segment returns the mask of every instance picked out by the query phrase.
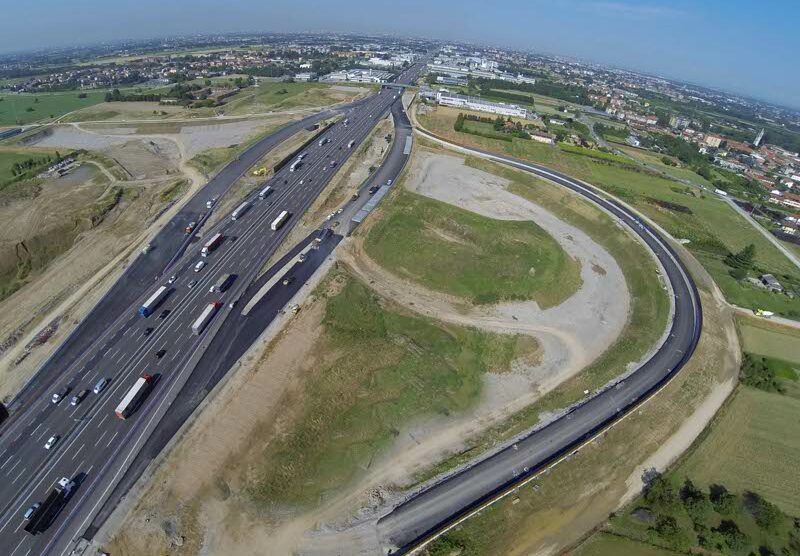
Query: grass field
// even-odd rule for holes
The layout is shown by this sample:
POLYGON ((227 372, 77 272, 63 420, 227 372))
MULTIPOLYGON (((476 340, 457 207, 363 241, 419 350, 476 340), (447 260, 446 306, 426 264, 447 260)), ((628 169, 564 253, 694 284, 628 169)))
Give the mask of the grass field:
POLYGON ((730 302, 743 306, 762 308, 795 318, 800 318, 800 296, 793 299, 781 294, 775 294, 736 280, 728 274, 729 268, 722 262, 727 251, 737 251, 751 243, 756 247, 755 266, 760 269, 800 283, 800 275, 794 265, 763 236, 725 203, 714 196, 694 191, 682 184, 625 166, 522 139, 502 141, 457 132, 452 128, 459 110, 440 107, 418 118, 422 125, 441 136, 469 146, 473 146, 541 163, 593 184, 631 204, 665 228, 674 237, 691 241, 687 246, 713 276, 730 302))
POLYGON ((365 248, 368 254, 382 266, 403 277, 420 282, 429 288, 468 299, 475 303, 493 303, 503 300, 535 299, 543 308, 557 305, 574 293, 581 284, 579 264, 568 256, 554 239, 533 222, 516 222, 490 219, 456 207, 412 193, 403 191, 387 208, 385 216, 371 229, 365 240, 365 248))
POLYGON ((22 163, 32 158, 37 160, 42 159, 47 156, 47 153, 36 152, 21 150, 0 150, 0 187, 13 179, 12 168, 15 163, 22 163))
POLYGON ((57 93, 17 94, 0 94, 0 126, 9 126, 27 124, 38 121, 56 118, 69 112, 104 102, 106 91, 70 91, 57 93), (87 98, 79 98, 78 94, 85 94, 87 98))
POLYGON ((604 532, 598 532, 572 552, 572 556, 671 556, 679 553, 659 547, 654 546, 628 538, 604 532))
POLYGON ((371 289, 341 271, 329 277, 319 290, 329 292, 324 319, 324 333, 318 344, 318 367, 305 385, 299 417, 285 428, 285 433, 266 448, 255 478, 250 484, 250 493, 257 502, 272 505, 314 505, 326 493, 346 485, 397 436, 405 423, 425 416, 446 415, 464 410, 476 401, 481 389, 481 376, 489 370, 506 370, 517 357, 533 355, 538 348, 530 342, 514 336, 499 336, 442 324, 423 318, 403 314, 379 298, 371 289))
POLYGON ((800 364, 800 330, 775 323, 767 320, 737 316, 737 323, 742 341, 744 351, 775 358, 800 364))
POLYGON ((797 464, 800 459, 800 400, 785 396, 743 387, 736 394, 734 398, 717 418, 700 445, 676 471, 680 475, 688 475, 699 484, 721 483, 734 491, 754 490, 792 515, 800 516, 800 470, 797 464))
POLYGON ((227 115, 233 115, 264 112, 270 111, 323 106, 336 102, 339 94, 331 89, 329 85, 314 83, 261 82, 257 87, 247 89, 230 98, 223 109, 227 115))

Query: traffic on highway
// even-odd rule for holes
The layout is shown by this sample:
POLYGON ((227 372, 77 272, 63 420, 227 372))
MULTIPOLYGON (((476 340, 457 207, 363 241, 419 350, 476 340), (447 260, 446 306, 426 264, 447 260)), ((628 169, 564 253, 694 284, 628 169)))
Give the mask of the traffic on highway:
MULTIPOLYGON (((18 411, 0 438, 0 542, 10 556, 67 552, 89 523, 185 383, 213 337, 231 313, 239 310, 243 293, 336 172, 400 96, 394 93, 375 94, 349 110, 345 121, 333 124, 301 153, 300 162, 285 166, 247 196, 232 213, 207 230, 191 227, 189 234, 198 234, 173 264, 154 277, 152 286, 104 327, 75 360, 59 369, 49 393, 18 411)), ((420 68, 414 65, 397 79, 405 83, 416 76, 420 68)), ((212 211, 216 200, 207 198, 208 205, 212 211)))

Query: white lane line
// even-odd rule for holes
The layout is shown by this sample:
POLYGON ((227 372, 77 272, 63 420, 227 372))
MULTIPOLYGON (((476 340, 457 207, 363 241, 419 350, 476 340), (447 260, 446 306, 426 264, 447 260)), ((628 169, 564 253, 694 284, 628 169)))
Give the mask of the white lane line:
POLYGON ((110 445, 114 440, 119 433, 119 431, 118 431, 116 432, 115 432, 111 439, 109 441, 106 445, 106 447, 110 446, 110 445))
POLYGON ((10 475, 13 470, 17 467, 22 460, 21 459, 17 459, 17 460, 13 466, 8 469, 7 474, 10 475))
POLYGON ((100 443, 107 433, 109 431, 104 431, 102 434, 95 443, 94 445, 96 446, 100 443))
POLYGON ((26 470, 28 468, 23 468, 20 472, 15 478, 11 483, 12 485, 16 483, 17 481, 23 474, 26 470))
POLYGON ((8 464, 11 459, 13 459, 14 455, 12 455, 14 454, 10 455, 0 467, 0 471, 1 470, 8 464))
POLYGON ((27 536, 22 539, 11 553, 10 556, 14 556, 14 555, 21 546, 27 539, 27 536))
POLYGON ((74 461, 75 459, 80 453, 85 446, 85 443, 83 443, 74 454, 72 458, 70 458, 74 461))
POLYGON ((37 438, 37 442, 40 442, 41 440, 46 434, 48 430, 47 428, 44 428, 37 438))
POLYGON ((108 417, 108 413, 107 415, 106 413, 97 425, 98 429, 101 426, 108 417))
POLYGON ((72 472, 70 476, 73 477, 77 476, 80 470, 85 463, 85 459, 83 459, 77 466, 75 470, 75 471, 72 472))

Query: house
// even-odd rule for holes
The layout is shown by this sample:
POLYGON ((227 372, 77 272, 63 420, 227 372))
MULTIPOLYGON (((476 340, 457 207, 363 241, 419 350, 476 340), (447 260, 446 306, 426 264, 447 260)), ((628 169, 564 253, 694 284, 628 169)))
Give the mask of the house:
POLYGON ((764 274, 760 276, 761 283, 770 290, 774 292, 782 292, 783 288, 776 278, 771 274, 764 274))

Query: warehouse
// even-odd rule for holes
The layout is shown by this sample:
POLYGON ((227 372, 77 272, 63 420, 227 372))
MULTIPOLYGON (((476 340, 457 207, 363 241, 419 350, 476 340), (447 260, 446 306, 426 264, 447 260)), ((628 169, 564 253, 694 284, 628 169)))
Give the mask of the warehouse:
POLYGON ((449 93, 444 91, 439 91, 436 96, 437 103, 440 105, 453 107, 515 117, 528 118, 528 110, 517 105, 501 103, 491 102, 475 97, 471 97, 449 93))

